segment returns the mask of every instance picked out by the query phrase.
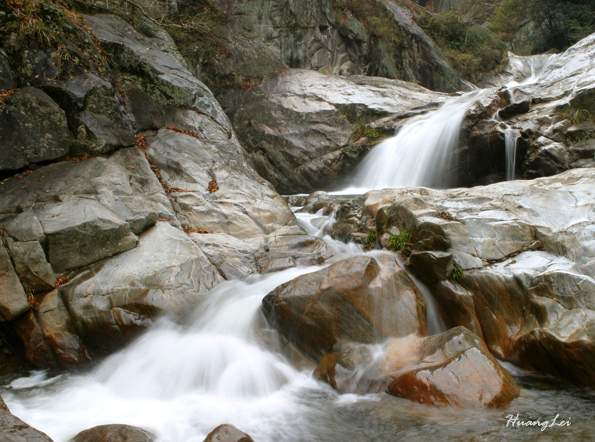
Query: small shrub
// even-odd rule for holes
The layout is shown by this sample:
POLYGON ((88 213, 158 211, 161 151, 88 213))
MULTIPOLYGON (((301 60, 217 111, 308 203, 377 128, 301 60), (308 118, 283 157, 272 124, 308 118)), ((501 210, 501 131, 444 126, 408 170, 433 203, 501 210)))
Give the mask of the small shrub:
POLYGON ((375 244, 378 238, 378 232, 374 229, 370 231, 365 239, 364 239, 363 243, 366 245, 371 245, 375 244))
POLYGON ((450 279, 454 281, 460 281, 465 277, 463 269, 457 266, 455 266, 450 276, 450 279))
POLYGON ((395 251, 399 251, 405 248, 405 246, 413 241, 411 232, 406 229, 401 229, 401 233, 397 235, 393 234, 389 234, 389 238, 387 243, 387 247, 391 250, 395 251))

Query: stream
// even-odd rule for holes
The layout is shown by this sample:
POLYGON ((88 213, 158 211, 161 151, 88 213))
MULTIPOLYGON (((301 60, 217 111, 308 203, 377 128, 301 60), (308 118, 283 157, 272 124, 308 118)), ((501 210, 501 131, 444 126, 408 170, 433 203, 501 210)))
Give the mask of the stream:
MULTIPOLYGON (((157 434, 159 442, 201 442, 212 429, 222 423, 230 423, 251 435, 257 442, 433 441, 438 437, 451 441, 589 441, 595 433, 595 392, 567 385, 550 377, 527 373, 509 364, 504 364, 522 388, 521 396, 505 409, 485 410, 463 410, 431 407, 383 394, 341 395, 311 376, 311 370, 298 370, 274 349, 274 334, 263 328, 260 307, 262 298, 277 286, 298 276, 322 268, 309 267, 291 269, 241 282, 226 282, 212 290, 186 323, 180 324, 164 319, 126 348, 108 358, 87 374, 64 374, 53 378, 40 371, 19 378, 5 379, 1 393, 13 413, 59 442, 66 442, 80 431, 100 424, 121 423, 139 426, 157 434), (560 428, 506 428, 507 416, 516 414, 525 419, 571 418, 572 426, 560 428), (267 345, 262 344, 262 335, 269 336, 267 345)), ((324 238, 341 257, 364 253, 358 245, 341 243, 324 236, 323 228, 333 220, 319 215, 297 213, 298 218, 307 230, 324 238)))

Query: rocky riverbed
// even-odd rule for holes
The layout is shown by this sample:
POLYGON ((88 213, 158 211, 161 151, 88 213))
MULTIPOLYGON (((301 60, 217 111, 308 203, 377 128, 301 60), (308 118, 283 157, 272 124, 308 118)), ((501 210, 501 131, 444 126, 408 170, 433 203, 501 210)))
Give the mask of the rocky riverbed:
MULTIPOLYGON (((54 8, 69 29, 66 42, 80 62, 60 61, 50 48, 15 52, 8 42, 0 58, 1 107, 0 112, 0 310, 2 393, 11 411, 61 442, 97 425, 125 423, 141 428, 97 428, 76 442, 131 434, 137 440, 198 441, 221 434, 240 440, 388 440, 397 433, 408 440, 427 440, 426 426, 455 435, 469 431, 473 440, 517 437, 501 421, 509 414, 574 418, 572 430, 518 440, 580 440, 592 433, 595 368, 595 184, 593 109, 595 36, 588 37, 563 53, 537 61, 513 56, 506 74, 499 76, 466 113, 453 154, 459 160, 450 171, 455 189, 418 188, 378 189, 356 195, 332 194, 350 183, 362 159, 379 142, 461 94, 451 92, 460 84, 422 31, 394 1, 387 6, 400 27, 417 37, 404 66, 388 52, 363 67, 363 47, 382 47, 352 17, 347 24, 323 1, 319 15, 304 7, 295 14, 321 22, 308 32, 310 47, 298 47, 300 63, 286 65, 297 56, 287 49, 289 34, 263 35, 257 24, 283 21, 287 11, 267 7, 263 16, 255 15, 255 2, 221 3, 234 17, 227 31, 254 36, 233 43, 234 69, 249 71, 252 54, 267 54, 272 64, 260 84, 215 97, 164 30, 149 21, 134 28, 124 16, 96 7, 81 15, 54 8), (515 141, 513 180, 507 181, 506 142, 515 141), (436 63, 430 76, 423 60, 436 63)), ((51 439, 13 416, 1 401, 1 432, 11 441, 51 439)))

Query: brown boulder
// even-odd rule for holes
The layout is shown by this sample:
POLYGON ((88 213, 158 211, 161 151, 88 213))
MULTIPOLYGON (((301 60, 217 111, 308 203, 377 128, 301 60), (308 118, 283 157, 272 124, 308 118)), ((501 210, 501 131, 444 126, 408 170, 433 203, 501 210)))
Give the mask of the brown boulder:
POLYGON ((315 373, 316 377, 328 383, 341 393, 356 393, 360 394, 385 392, 417 402, 438 406, 453 406, 466 408, 495 407, 506 405, 520 393, 518 387, 510 375, 489 352, 479 337, 463 327, 457 327, 444 333, 424 338, 414 335, 390 340, 383 345, 369 345, 338 342, 330 353, 325 354, 315 373))
POLYGON ((358 343, 370 343, 395 336, 404 336, 414 333, 427 335, 425 304, 423 298, 405 270, 401 268, 392 254, 380 253, 374 256, 356 256, 338 262, 322 270, 301 276, 275 289, 263 299, 263 308, 267 317, 286 339, 293 343, 312 359, 319 361, 327 350, 340 339, 358 343))
POLYGON ((458 327, 441 334, 422 339, 420 350, 420 364, 391 375, 393 379, 387 390, 392 395, 431 405, 470 408, 485 407, 489 408, 504 406, 519 395, 519 388, 512 377, 489 352, 484 343, 475 335, 463 327, 458 327))
POLYGON ((113 424, 109 425, 103 425, 97 426, 79 433, 73 438, 71 442, 154 442, 156 439, 155 435, 143 429, 134 426, 119 424, 113 424))
POLYGON ((254 442, 252 438, 238 429, 234 426, 229 424, 222 424, 209 433, 203 442, 254 442))

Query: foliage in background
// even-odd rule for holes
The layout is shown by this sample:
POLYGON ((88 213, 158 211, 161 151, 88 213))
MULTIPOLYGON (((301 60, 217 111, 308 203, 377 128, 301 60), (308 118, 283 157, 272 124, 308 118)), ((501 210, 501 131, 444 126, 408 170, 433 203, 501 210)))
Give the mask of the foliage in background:
POLYGON ((595 32, 595 0, 575 0, 571 1, 557 0, 503 0, 496 10, 490 28, 495 32, 505 41, 510 42, 521 28, 531 23, 537 32, 537 36, 528 52, 533 53, 545 52, 552 49, 560 51, 565 49, 579 40, 595 32))
POLYGON ((0 2, 0 43, 2 48, 13 61, 15 66, 24 66, 24 71, 19 73, 22 80, 26 85, 31 79, 29 70, 30 61, 23 61, 30 56, 29 52, 41 49, 47 53, 51 62, 60 73, 59 76, 79 75, 83 72, 91 70, 101 75, 105 67, 100 55, 101 49, 97 41, 89 38, 89 30, 83 23, 80 15, 70 9, 70 3, 65 1, 35 0, 8 0, 0 2))
POLYGON ((228 16, 214 5, 211 0, 195 0, 191 2, 179 2, 178 13, 170 17, 170 21, 179 22, 193 23, 197 25, 180 28, 165 28, 174 40, 179 51, 186 60, 198 60, 203 69, 212 70, 211 75, 201 76, 210 88, 217 88, 215 84, 208 79, 217 77, 215 66, 221 57, 231 55, 225 38, 216 31, 228 21, 228 16))
POLYGON ((478 25, 456 12, 450 12, 445 14, 426 14, 418 18, 418 23, 424 30, 443 50, 452 64, 463 76, 467 81, 476 82, 486 73, 496 71, 504 66, 507 61, 507 49, 504 43, 498 39, 496 35, 487 29, 478 25))
POLYGON ((368 233, 367 237, 363 240, 363 244, 368 245, 374 245, 376 242, 378 238, 378 233, 376 230, 372 230, 368 233))

